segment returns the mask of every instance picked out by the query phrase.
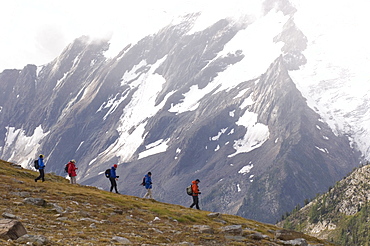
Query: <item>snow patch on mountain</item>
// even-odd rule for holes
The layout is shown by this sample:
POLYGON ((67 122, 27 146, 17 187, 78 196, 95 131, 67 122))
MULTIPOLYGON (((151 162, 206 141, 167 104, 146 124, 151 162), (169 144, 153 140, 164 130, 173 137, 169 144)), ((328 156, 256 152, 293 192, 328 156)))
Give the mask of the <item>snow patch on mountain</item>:
POLYGON ((172 112, 179 114, 184 112, 196 110, 199 105, 200 100, 206 95, 214 90, 214 94, 221 91, 227 91, 235 87, 246 80, 256 78, 262 74, 274 59, 280 55, 283 42, 274 43, 273 38, 281 32, 284 25, 288 19, 288 16, 284 16, 282 12, 273 10, 263 18, 256 21, 245 29, 237 33, 235 36, 213 60, 209 61, 208 65, 222 57, 226 57, 232 54, 240 55, 243 54, 244 58, 238 63, 228 67, 216 77, 203 89, 199 89, 197 85, 192 86, 188 92, 183 94, 184 98, 181 102, 175 105, 172 104, 168 112, 172 112), (265 59, 259 59, 262 55, 265 59), (253 69, 248 68, 253 67, 253 69))
POLYGON ((108 99, 108 101, 103 103, 97 111, 98 112, 100 112, 102 109, 109 108, 109 109, 105 115, 104 114, 103 120, 106 120, 109 115, 113 113, 122 102, 127 98, 129 89, 126 90, 120 94, 115 95, 115 96, 108 99))
POLYGON ((218 133, 216 136, 210 137, 210 141, 218 141, 222 134, 224 134, 227 130, 229 128, 222 128, 218 133))
POLYGON ((345 1, 321 1, 315 0, 310 2, 294 1, 299 10, 295 15, 295 22, 308 38, 308 48, 303 52, 307 60, 307 64, 295 71, 291 71, 290 75, 298 88, 307 99, 310 107, 316 110, 336 134, 347 134, 353 137, 355 142, 366 158, 370 158, 370 100, 366 99, 370 97, 370 77, 368 70, 370 63, 370 45, 370 35, 364 35, 370 21, 368 13, 370 2, 365 0, 345 1), (327 18, 329 13, 332 18, 327 18))
POLYGON ((268 126, 261 123, 257 123, 257 119, 258 115, 252 112, 246 111, 239 119, 236 123, 237 125, 241 125, 246 127, 246 133, 242 139, 235 140, 233 146, 236 152, 227 157, 232 157, 238 154, 242 153, 246 153, 251 151, 261 146, 264 142, 268 140, 269 136, 269 131, 268 126))
POLYGON ((167 140, 160 139, 155 142, 145 146, 146 150, 140 153, 138 159, 141 159, 147 157, 151 155, 154 155, 158 153, 164 152, 166 151, 168 147, 168 141, 169 143, 170 139, 165 139, 167 140))
POLYGON ((184 99, 181 100, 181 102, 175 105, 171 104, 171 108, 167 111, 179 114, 189 111, 193 111, 197 109, 199 105, 199 101, 208 93, 212 90, 212 87, 207 86, 207 87, 203 89, 199 89, 197 84, 193 86, 191 86, 189 91, 188 92, 183 94, 184 98, 184 99))
POLYGON ((220 149, 220 145, 217 145, 215 149, 213 150, 216 152, 220 149))
POLYGON ((329 151, 325 148, 321 148, 317 146, 314 147, 324 153, 329 153, 329 151))
POLYGON ((281 49, 285 43, 280 42, 276 43, 273 42, 274 37, 278 35, 282 30, 284 25, 288 19, 288 16, 284 16, 282 12, 273 10, 264 17, 257 20, 252 24, 248 26, 245 30, 239 31, 231 41, 227 43, 227 44, 214 60, 231 54, 244 55, 244 58, 238 63, 228 67, 225 71, 221 72, 214 80, 217 85, 221 85, 219 89, 214 93, 225 90, 227 91, 235 87, 242 82, 259 77, 260 75, 264 73, 272 61, 281 54, 281 49))
POLYGON ((245 175, 249 173, 250 173, 250 172, 254 165, 251 163, 249 163, 249 164, 245 166, 238 171, 238 173, 245 175))
POLYGON ((16 129, 13 127, 5 127, 7 131, 5 139, 5 144, 3 150, 4 153, 11 153, 10 158, 9 156, 8 161, 13 161, 13 158, 16 158, 18 164, 25 168, 30 168, 30 160, 34 159, 40 153, 37 153, 38 147, 40 146, 39 142, 50 133, 48 132, 44 132, 41 125, 40 125, 34 130, 34 134, 31 136, 27 136, 24 130, 20 129, 16 129), (22 156, 18 156, 17 153, 22 153, 22 156))
POLYGON ((252 98, 252 96, 247 97, 249 98, 244 99, 242 104, 240 106, 241 109, 247 108, 246 107, 254 104, 254 102, 252 98))
POLYGON ((132 88, 139 86, 139 85, 142 80, 139 80, 138 77, 142 74, 137 72, 141 70, 141 69, 147 66, 147 64, 146 60, 142 60, 139 64, 135 65, 130 71, 126 71, 122 77, 121 80, 121 86, 125 85, 126 84, 130 86, 132 88), (132 81, 136 81, 136 83, 131 83, 132 81))
MULTIPOLYGON (((173 93, 167 94, 163 101, 156 106, 156 98, 162 89, 163 84, 167 81, 163 77, 155 72, 157 68, 161 65, 166 58, 166 56, 151 65, 147 65, 149 68, 148 72, 131 77, 131 75, 136 74, 137 67, 135 67, 123 77, 124 79, 122 83, 129 83, 132 88, 137 88, 137 90, 133 93, 131 101, 125 108, 120 119, 120 125, 117 129, 120 137, 103 152, 99 156, 99 158, 107 158, 117 156, 121 162, 129 161, 137 149, 143 142, 146 136, 145 129, 148 119, 157 113, 163 106, 166 101, 173 93), (130 77, 130 81, 126 80, 130 77)), ((141 62, 140 68, 143 64, 147 64, 146 62, 141 62)))
POLYGON ((234 97, 234 99, 241 97, 250 89, 248 88, 246 89, 240 90, 237 96, 234 97))

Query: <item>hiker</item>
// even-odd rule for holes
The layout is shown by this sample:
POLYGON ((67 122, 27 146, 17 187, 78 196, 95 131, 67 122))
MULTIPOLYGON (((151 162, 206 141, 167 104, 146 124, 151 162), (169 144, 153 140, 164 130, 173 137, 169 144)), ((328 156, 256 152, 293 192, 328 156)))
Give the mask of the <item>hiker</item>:
POLYGON ((40 153, 38 160, 38 167, 39 165, 38 169, 40 174, 35 180, 36 183, 37 181, 37 180, 41 179, 43 183, 45 181, 44 174, 45 176, 44 171, 45 166, 44 161, 43 159, 45 157, 41 154, 40 153))
POLYGON ((119 194, 118 190, 117 189, 117 184, 116 180, 118 180, 119 176, 116 175, 116 170, 118 166, 117 164, 114 164, 111 169, 110 172, 110 174, 109 179, 111 183, 110 191, 111 193, 114 187, 116 193, 119 194))
POLYGON ((77 184, 76 179, 77 173, 76 175, 76 170, 78 169, 75 165, 75 160, 71 160, 67 165, 68 165, 68 174, 70 178, 70 183, 73 184, 77 184))
POLYGON ((145 175, 144 179, 144 183, 145 187, 147 190, 147 191, 143 198, 146 198, 153 199, 152 196, 152 185, 151 174, 152 176, 151 172, 147 172, 149 173, 145 175))
POLYGON ((200 181, 201 180, 197 179, 193 181, 192 182, 192 187, 191 185, 193 193, 192 195, 193 201, 193 202, 190 206, 190 208, 194 208, 192 207, 196 206, 196 209, 200 210, 199 205, 199 200, 198 195, 202 193, 199 190, 198 183, 200 183, 200 181))

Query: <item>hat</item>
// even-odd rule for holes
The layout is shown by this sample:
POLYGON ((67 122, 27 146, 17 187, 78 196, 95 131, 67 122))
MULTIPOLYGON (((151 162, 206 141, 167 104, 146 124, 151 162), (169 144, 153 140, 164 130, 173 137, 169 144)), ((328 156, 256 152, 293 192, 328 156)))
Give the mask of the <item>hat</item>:
POLYGON ((42 158, 45 156, 41 154, 38 156, 42 158))
POLYGON ((201 182, 199 181, 201 180, 197 179, 194 181, 201 182))
POLYGON ((113 167, 116 168, 119 166, 116 164, 114 164, 113 167))
POLYGON ((74 159, 69 162, 75 163, 75 160, 74 159))

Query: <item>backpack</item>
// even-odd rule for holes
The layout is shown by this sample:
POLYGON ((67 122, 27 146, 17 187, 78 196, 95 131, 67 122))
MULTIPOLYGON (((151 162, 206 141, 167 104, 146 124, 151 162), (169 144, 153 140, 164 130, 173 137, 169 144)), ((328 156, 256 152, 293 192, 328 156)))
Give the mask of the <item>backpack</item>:
POLYGON ((186 190, 187 194, 191 196, 192 194, 193 196, 192 185, 191 185, 187 187, 186 186, 186 190))
POLYGON ((143 186, 145 186, 145 175, 144 177, 141 184, 143 186))
POLYGON ((108 169, 105 171, 105 176, 106 178, 110 178, 110 171, 112 170, 108 169))
POLYGON ((67 174, 68 172, 69 164, 68 162, 65 166, 64 170, 67 174))
POLYGON ((34 160, 34 167, 35 169, 39 169, 39 165, 38 160, 34 160))

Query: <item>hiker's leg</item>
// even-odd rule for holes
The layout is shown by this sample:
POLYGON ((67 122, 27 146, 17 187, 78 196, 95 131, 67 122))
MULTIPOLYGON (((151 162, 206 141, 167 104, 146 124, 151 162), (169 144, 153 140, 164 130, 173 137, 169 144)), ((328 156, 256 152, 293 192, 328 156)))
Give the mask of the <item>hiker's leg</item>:
POLYGON ((109 178, 109 179, 111 183, 110 192, 112 192, 114 185, 114 183, 115 179, 113 178, 109 178))
POLYGON ((193 196, 196 198, 195 201, 195 205, 198 210, 200 209, 199 206, 199 197, 197 196, 193 196))
POLYGON ((190 208, 193 208, 194 205, 195 207, 196 203, 196 196, 192 196, 193 200, 193 202, 190 206, 190 208))
MULTIPOLYGON (((38 179, 39 181, 41 174, 41 172, 37 178, 35 178, 35 182, 37 182, 38 179)), ((40 170, 39 171, 40 173, 40 170)))
POLYGON ((145 189, 147 190, 143 198, 147 198, 149 194, 149 189, 145 189))
POLYGON ((45 177, 44 170, 45 169, 40 169, 40 173, 42 181, 43 183, 45 180, 44 175, 45 177))
POLYGON ((115 178, 113 178, 113 186, 115 190, 116 193, 118 193, 117 187, 117 183, 115 178))
POLYGON ((37 181, 38 180, 42 178, 43 169, 39 169, 39 175, 35 180, 36 183, 37 181))

